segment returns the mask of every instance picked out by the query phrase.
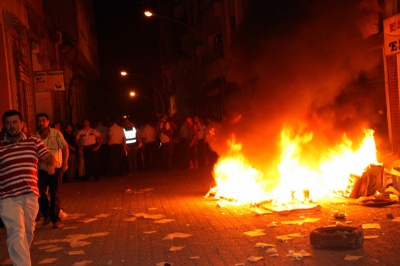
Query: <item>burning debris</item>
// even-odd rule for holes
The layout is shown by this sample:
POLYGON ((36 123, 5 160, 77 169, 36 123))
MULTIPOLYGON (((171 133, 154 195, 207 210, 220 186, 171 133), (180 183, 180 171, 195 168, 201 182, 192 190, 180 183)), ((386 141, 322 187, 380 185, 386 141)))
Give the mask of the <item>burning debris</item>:
POLYGON ((229 150, 226 156, 222 156, 215 166, 213 173, 216 185, 206 194, 206 198, 211 196, 228 204, 247 204, 268 209, 274 212, 288 211, 293 209, 310 211, 319 210, 318 201, 322 201, 328 197, 329 202, 333 200, 358 199, 360 203, 367 206, 376 202, 377 206, 398 201, 393 199, 393 192, 384 192, 392 182, 392 175, 387 175, 383 165, 377 162, 375 144, 372 130, 364 130, 365 137, 356 151, 353 144, 344 134, 342 143, 330 149, 320 153, 320 157, 308 162, 303 159, 305 146, 311 145, 312 132, 301 136, 293 135, 290 130, 285 129, 282 131, 280 145, 282 149, 280 163, 277 167, 280 180, 278 186, 272 187, 271 177, 252 167, 241 151, 242 147, 240 143, 236 143, 234 135, 227 143, 229 150), (320 162, 318 166, 315 162, 320 162))

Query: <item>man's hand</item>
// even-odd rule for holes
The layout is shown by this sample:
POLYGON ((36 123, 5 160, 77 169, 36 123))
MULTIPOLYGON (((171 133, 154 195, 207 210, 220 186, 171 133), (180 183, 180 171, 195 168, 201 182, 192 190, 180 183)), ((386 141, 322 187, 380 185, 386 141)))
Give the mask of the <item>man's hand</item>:
POLYGON ((64 164, 63 162, 62 167, 63 168, 61 168, 63 172, 66 172, 68 169, 68 164, 64 164))
POLYGON ((53 175, 55 174, 55 170, 56 162, 55 157, 49 152, 44 156, 40 158, 45 164, 46 171, 49 175, 53 175))

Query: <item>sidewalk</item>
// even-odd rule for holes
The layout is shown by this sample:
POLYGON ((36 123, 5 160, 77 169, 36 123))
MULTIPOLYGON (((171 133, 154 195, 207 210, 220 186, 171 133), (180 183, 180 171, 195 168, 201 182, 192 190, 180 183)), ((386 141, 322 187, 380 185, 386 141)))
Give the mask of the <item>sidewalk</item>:
MULTIPOLYGON (((339 203, 325 203, 319 211, 311 212, 291 212, 285 215, 277 213, 260 215, 255 213, 255 209, 248 206, 233 206, 217 207, 218 202, 211 198, 204 198, 212 183, 211 168, 195 171, 159 171, 142 173, 132 176, 105 178, 95 181, 64 184, 62 206, 66 216, 63 220, 65 227, 61 229, 52 229, 51 224, 44 228, 38 223, 31 254, 33 265, 40 265, 45 260, 54 261, 46 265, 133 265, 144 266, 167 262, 171 265, 233 265, 241 263, 247 265, 400 265, 400 252, 398 245, 400 241, 400 223, 392 221, 387 217, 389 213, 395 217, 400 216, 400 209, 398 204, 382 208, 375 208, 339 203), (378 235, 376 239, 365 240, 363 249, 335 251, 329 250, 314 250, 310 244, 309 235, 313 229, 343 221, 335 220, 331 214, 336 210, 347 214, 345 221, 352 221, 349 225, 357 227, 363 224, 379 224, 381 229, 364 229, 364 235, 378 235), (276 245, 278 257, 271 257, 266 248, 254 247, 259 242, 276 245), (297 252, 304 250, 312 255, 296 260, 287 256, 290 250, 297 252), (307 218, 321 218, 317 221, 298 224, 283 224, 284 221, 298 221, 307 218), (277 239, 277 235, 299 234, 299 237, 284 241, 277 239), (259 229, 265 234, 260 236, 250 236, 243 233, 259 229), (363 256, 359 260, 353 261, 342 260, 347 255, 363 256), (259 262, 252 262, 247 259, 252 256, 264 257, 259 262), (156 215, 163 215, 166 220, 156 219, 156 215), (268 227, 273 223, 277 223, 275 227, 268 227)), ((10 264, 6 248, 5 229, 0 231, 0 265, 10 264)))

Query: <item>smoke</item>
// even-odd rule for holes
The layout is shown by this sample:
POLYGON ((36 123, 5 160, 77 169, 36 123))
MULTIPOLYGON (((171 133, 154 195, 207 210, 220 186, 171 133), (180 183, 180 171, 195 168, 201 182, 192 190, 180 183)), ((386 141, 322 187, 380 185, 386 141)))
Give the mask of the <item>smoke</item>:
POLYGON ((227 117, 223 121, 213 148, 220 154, 226 150, 226 141, 231 133, 235 133, 237 141, 242 142, 244 155, 257 167, 267 169, 270 165, 275 165, 279 151, 278 143, 281 130, 286 125, 292 127, 295 133, 313 132, 315 142, 318 148, 323 148, 341 140, 344 133, 361 137, 363 127, 370 126, 369 119, 376 110, 366 103, 373 95, 368 91, 367 76, 377 67, 380 57, 367 52, 362 30, 365 26, 368 13, 360 8, 356 1, 249 1, 244 18, 233 42, 233 48, 230 58, 233 66, 227 79, 230 85, 236 84, 236 92, 229 95, 226 102, 227 117))

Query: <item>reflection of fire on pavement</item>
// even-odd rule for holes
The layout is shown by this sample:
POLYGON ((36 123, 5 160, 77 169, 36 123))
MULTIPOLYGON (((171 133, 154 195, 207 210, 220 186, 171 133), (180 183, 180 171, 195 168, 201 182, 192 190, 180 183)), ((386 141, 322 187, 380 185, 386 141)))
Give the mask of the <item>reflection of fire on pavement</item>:
POLYGON ((284 129, 281 133, 280 145, 281 151, 280 162, 276 170, 279 180, 278 185, 272 187, 270 180, 278 177, 268 176, 252 167, 241 151, 242 144, 236 142, 234 136, 227 142, 229 150, 225 156, 221 156, 214 168, 213 173, 216 185, 204 197, 213 197, 219 200, 219 204, 248 204, 265 208, 272 211, 305 210, 319 209, 317 203, 326 200, 331 201, 347 199, 358 199, 363 204, 398 202, 395 187, 385 191, 393 183, 392 179, 398 180, 377 161, 375 143, 372 130, 365 130, 363 139, 358 143, 354 143, 344 135, 341 143, 329 149, 318 150, 319 158, 304 160, 304 150, 312 145, 312 133, 300 135, 295 135, 291 129, 284 129))

